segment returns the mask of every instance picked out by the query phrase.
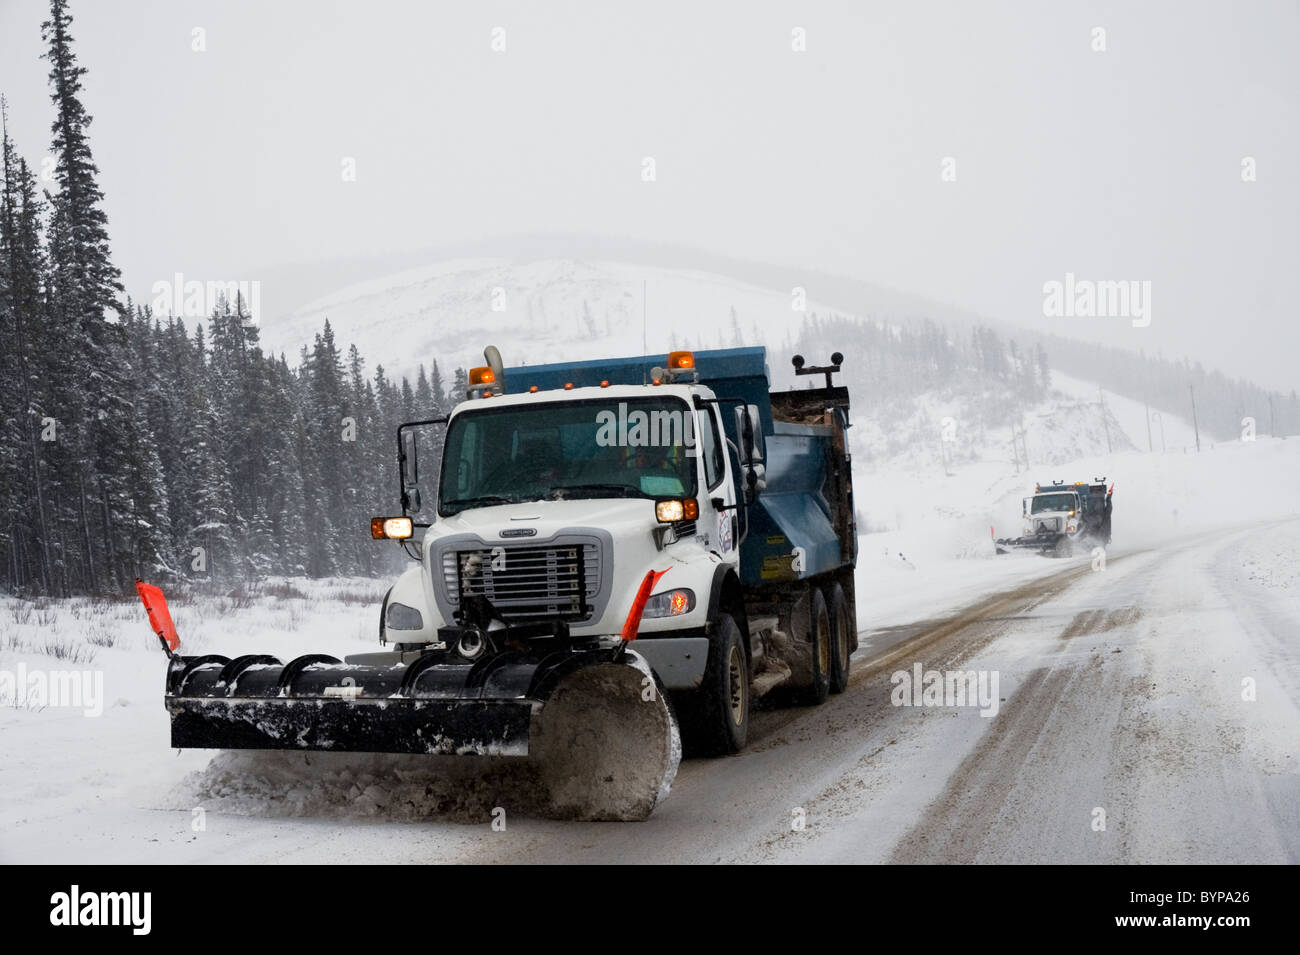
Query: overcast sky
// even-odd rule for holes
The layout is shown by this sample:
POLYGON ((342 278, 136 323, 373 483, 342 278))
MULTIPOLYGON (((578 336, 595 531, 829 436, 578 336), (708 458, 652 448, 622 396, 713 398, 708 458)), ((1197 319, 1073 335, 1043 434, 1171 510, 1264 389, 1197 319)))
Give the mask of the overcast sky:
MULTIPOLYGON (((1280 389, 1300 386, 1300 185, 1300 3, 1244 3, 671 3, 443 3, 73 0, 74 28, 117 263, 137 300, 161 277, 257 279, 259 270, 288 262, 400 252, 471 238, 526 232, 584 232, 676 241, 740 257, 813 267, 875 281, 1018 323, 1053 323, 1066 333, 1193 358, 1280 389), (1138 329, 1126 318, 1045 319, 1043 284, 1069 272, 1082 279, 1151 281, 1151 325, 1138 329), (1242 158, 1253 157, 1258 181, 1242 182, 1242 158), (356 182, 343 181, 343 158, 355 158, 356 182), (656 181, 643 182, 643 158, 654 158, 656 181), (945 156, 955 160, 956 181, 941 179, 945 156), (202 28, 206 51, 194 52, 194 28, 202 28), (806 50, 793 50, 795 28, 804 30, 806 50)), ((9 99, 11 136, 34 164, 46 154, 51 116, 39 28, 48 6, 40 0, 0 0, 0 89, 9 99)))

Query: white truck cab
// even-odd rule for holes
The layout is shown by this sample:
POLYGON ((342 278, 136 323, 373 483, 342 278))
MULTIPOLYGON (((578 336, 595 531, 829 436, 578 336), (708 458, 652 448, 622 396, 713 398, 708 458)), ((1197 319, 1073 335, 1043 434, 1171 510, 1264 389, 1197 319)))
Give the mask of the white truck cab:
POLYGON ((416 542, 421 563, 398 578, 385 604, 384 639, 409 651, 437 641, 439 628, 450 625, 465 595, 482 595, 513 618, 563 617, 574 634, 617 643, 638 589, 649 569, 663 574, 641 617, 639 649, 671 690, 698 687, 707 661, 709 596, 720 567, 738 566, 738 522, 734 482, 714 394, 703 385, 668 384, 643 386, 615 385, 494 395, 462 401, 448 417, 440 456, 420 456, 408 493, 416 492, 412 514, 429 518, 416 542))

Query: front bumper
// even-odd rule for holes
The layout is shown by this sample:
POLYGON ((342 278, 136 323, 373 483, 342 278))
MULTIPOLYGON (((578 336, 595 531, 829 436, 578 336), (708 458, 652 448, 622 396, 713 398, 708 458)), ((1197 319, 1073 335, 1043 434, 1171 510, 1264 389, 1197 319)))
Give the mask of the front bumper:
POLYGON ((694 689, 701 684, 708 661, 709 640, 705 635, 691 636, 678 636, 643 634, 631 645, 651 666, 667 690, 694 689))

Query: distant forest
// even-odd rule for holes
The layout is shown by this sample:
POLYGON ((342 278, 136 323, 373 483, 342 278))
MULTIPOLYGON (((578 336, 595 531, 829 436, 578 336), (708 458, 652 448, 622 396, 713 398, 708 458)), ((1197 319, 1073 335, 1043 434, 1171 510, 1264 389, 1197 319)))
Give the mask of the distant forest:
POLYGON ((1139 401, 1146 399, 1152 409, 1174 414, 1191 421, 1193 399, 1202 436, 1221 441, 1237 439, 1242 434, 1242 418, 1254 417, 1257 435, 1300 435, 1300 398, 1294 389, 1287 395, 1269 391, 1247 381, 1231 378, 1217 371, 1208 371, 1199 363, 1172 360, 1051 335, 1043 337, 1052 355, 1052 366, 1067 375, 1094 382, 1108 390, 1139 401))
POLYGON ((810 364, 823 364, 835 350, 846 356, 838 382, 849 387, 856 408, 875 417, 910 418, 913 398, 933 391, 968 395, 979 399, 969 410, 977 419, 970 423, 988 428, 1006 425, 1030 405, 1046 397, 1052 380, 1048 356, 1041 346, 1028 350, 989 327, 977 326, 960 336, 931 320, 897 324, 871 319, 861 320, 835 316, 824 318, 812 314, 785 351, 803 354, 810 364))
POLYGON ((789 347, 815 361, 823 361, 836 349, 851 357, 845 364, 842 380, 851 387, 856 402, 869 402, 873 414, 910 414, 912 398, 932 391, 971 395, 980 398, 972 409, 980 426, 1005 426, 1031 403, 1045 398, 1053 370, 1096 384, 1110 392, 1148 403, 1151 409, 1193 421, 1192 396, 1202 439, 1224 441, 1241 437, 1244 417, 1254 418, 1257 435, 1300 435, 1300 400, 1295 391, 1286 396, 1193 364, 1030 331, 1018 338, 1005 337, 990 327, 962 328, 926 320, 890 321, 811 316, 789 347))

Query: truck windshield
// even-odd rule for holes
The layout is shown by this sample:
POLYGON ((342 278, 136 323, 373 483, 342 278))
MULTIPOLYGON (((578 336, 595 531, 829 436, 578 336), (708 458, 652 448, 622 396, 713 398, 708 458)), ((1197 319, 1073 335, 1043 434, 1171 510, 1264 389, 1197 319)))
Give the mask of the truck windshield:
POLYGON ((1041 494, 1032 498, 1031 513, 1051 512, 1077 510, 1077 496, 1072 493, 1041 494))
POLYGON ((696 484, 693 413, 685 401, 667 396, 614 400, 602 399, 493 407, 489 405, 456 415, 449 425, 442 461, 439 513, 448 516, 470 508, 528 501, 603 497, 670 498, 695 496, 696 484))

